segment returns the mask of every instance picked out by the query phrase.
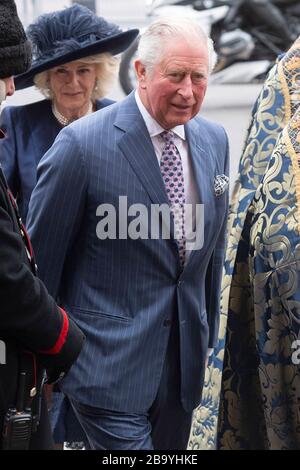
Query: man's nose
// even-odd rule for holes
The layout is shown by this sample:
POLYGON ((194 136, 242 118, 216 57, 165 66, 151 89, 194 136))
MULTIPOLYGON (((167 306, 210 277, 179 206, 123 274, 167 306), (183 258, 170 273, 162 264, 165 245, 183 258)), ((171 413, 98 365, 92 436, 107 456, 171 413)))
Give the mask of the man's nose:
POLYGON ((178 89, 178 93, 183 97, 186 99, 188 99, 192 97, 193 95, 193 84, 191 78, 191 76, 187 74, 180 83, 180 88, 178 89))
POLYGON ((6 95, 8 96, 12 96, 14 94, 15 90, 15 86, 13 77, 10 77, 6 82, 6 95))

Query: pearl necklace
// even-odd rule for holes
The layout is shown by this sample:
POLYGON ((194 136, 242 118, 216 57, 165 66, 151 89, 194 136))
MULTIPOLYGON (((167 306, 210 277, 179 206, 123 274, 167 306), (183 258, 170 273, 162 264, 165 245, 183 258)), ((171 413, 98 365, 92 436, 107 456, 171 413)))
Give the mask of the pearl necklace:
MULTIPOLYGON (((52 104, 52 111, 55 117, 60 124, 64 127, 66 126, 77 119, 78 118, 70 118, 72 119, 67 118, 60 113, 57 108, 54 102, 52 104)), ((93 104, 90 100, 88 111, 84 114, 86 115, 91 114, 93 111, 93 104)))

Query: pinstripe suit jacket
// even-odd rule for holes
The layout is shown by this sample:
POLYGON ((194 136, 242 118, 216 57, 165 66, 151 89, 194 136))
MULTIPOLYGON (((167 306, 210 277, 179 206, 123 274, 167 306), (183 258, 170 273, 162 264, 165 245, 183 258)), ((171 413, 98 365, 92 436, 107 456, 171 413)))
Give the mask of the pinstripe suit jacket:
POLYGON ((200 401, 207 347, 214 345, 217 337, 219 310, 219 292, 224 246, 227 193, 217 198, 214 189, 215 175, 228 173, 228 149, 227 138, 222 128, 199 117, 193 118, 185 128, 200 198, 205 211, 203 248, 192 253, 183 271, 180 266, 177 244, 174 239, 114 239, 98 240, 95 229, 100 218, 96 216, 97 207, 103 203, 113 204, 118 215, 119 195, 128 196, 128 206, 138 202, 145 205, 169 203, 151 140, 132 93, 125 100, 77 121, 63 130, 40 163, 38 170, 38 183, 33 193, 29 209, 28 226, 37 257, 40 275, 50 291, 75 320, 86 335, 86 343, 78 359, 62 385, 63 390, 77 401, 97 407, 126 412, 143 412, 149 409, 156 395, 161 375, 170 329, 170 322, 176 313, 179 319, 181 370, 181 398, 186 411, 195 408, 200 401))

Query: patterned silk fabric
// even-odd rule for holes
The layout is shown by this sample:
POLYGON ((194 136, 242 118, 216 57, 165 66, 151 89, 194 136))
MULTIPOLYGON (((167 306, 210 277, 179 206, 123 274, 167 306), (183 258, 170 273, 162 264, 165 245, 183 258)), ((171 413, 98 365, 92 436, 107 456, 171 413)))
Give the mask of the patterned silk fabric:
POLYGON ((160 168, 171 209, 174 219, 175 235, 179 251, 180 262, 182 266, 184 265, 186 244, 184 224, 184 218, 185 214, 184 210, 185 206, 185 198, 183 169, 180 154, 174 142, 174 133, 171 131, 165 131, 161 133, 161 135, 165 142, 160 162, 160 168))
POLYGON ((292 363, 292 341, 298 337, 300 320, 299 309, 300 292, 298 255, 299 251, 299 208, 300 191, 298 158, 300 154, 299 146, 300 124, 298 110, 300 102, 300 38, 270 72, 252 112, 252 118, 239 168, 239 175, 235 185, 228 220, 228 237, 221 296, 221 322, 218 345, 208 368, 200 407, 195 411, 190 440, 189 449, 258 449, 300 448, 299 412, 300 388, 298 366, 292 363))

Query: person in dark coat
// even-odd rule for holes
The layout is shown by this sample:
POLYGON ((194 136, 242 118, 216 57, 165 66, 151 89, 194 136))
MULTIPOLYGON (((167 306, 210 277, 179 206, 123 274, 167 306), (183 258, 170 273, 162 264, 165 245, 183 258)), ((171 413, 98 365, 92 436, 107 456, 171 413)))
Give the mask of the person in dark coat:
MULTIPOLYGON (((9 190, 1 168, 0 169, 0 303, 1 307, 0 322, 0 448, 18 450, 35 449, 51 449, 53 445, 47 412, 42 390, 45 379, 50 383, 55 382, 66 374, 82 348, 84 336, 81 331, 62 309, 58 307, 36 275, 37 270, 30 242, 19 215, 17 206, 9 190), (21 425, 23 433, 17 432, 21 425)), ((0 6, 0 99, 5 99, 6 95, 12 95, 14 91, 13 75, 26 71, 31 64, 31 48, 17 14, 16 6, 13 0, 2 0, 0 6)), ((1 138, 5 136, 1 130, 1 138)))

